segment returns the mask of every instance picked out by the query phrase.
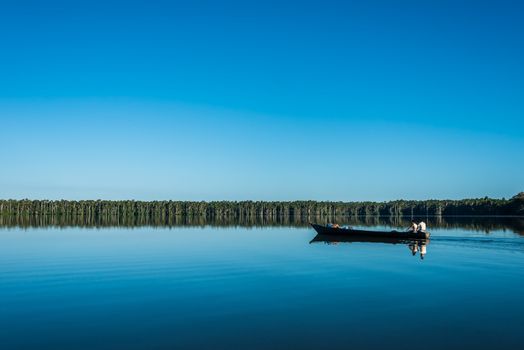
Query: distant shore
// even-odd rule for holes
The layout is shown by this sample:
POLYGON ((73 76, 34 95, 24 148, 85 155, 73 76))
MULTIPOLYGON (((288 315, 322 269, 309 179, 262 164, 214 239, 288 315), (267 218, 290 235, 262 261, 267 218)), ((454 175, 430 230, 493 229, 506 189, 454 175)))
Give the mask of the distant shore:
POLYGON ((451 200, 425 200, 421 201, 407 200, 399 200, 383 202, 346 202, 310 201, 181 201, 87 200, 74 201, 66 200, 0 200, 0 215, 19 216, 63 216, 91 218, 106 217, 160 219, 165 219, 180 216, 198 216, 210 218, 225 217, 233 218, 248 217, 271 217, 294 216, 298 217, 315 216, 365 216, 369 215, 388 216, 442 216, 465 215, 524 215, 524 191, 509 199, 494 199, 486 197, 473 199, 451 200))

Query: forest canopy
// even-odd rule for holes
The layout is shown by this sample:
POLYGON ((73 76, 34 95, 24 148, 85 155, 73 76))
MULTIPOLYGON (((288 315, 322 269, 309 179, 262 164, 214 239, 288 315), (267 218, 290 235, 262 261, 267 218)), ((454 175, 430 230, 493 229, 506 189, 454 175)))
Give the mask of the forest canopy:
POLYGON ((223 217, 241 217, 256 216, 267 217, 290 216, 353 216, 370 215, 393 216, 428 216, 463 215, 524 215, 524 191, 509 199, 494 199, 486 197, 473 199, 451 200, 425 200, 421 201, 407 200, 399 200, 383 202, 341 202, 319 201, 173 201, 145 201, 123 200, 116 201, 102 200, 82 200, 78 201, 60 200, 0 200, 0 215, 44 215, 63 216, 104 217, 112 216, 119 217, 167 218, 177 216, 202 216, 210 218, 223 217))

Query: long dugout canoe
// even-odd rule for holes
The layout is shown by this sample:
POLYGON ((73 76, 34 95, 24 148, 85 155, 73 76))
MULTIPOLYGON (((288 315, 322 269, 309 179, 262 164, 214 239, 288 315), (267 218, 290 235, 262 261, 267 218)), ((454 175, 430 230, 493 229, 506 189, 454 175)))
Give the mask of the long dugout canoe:
POLYGON ((380 231, 366 230, 347 228, 340 227, 336 228, 322 225, 311 223, 311 225, 315 230, 318 234, 325 235, 357 236, 364 237, 376 237, 398 239, 427 239, 431 236, 429 232, 419 232, 397 231, 380 231))

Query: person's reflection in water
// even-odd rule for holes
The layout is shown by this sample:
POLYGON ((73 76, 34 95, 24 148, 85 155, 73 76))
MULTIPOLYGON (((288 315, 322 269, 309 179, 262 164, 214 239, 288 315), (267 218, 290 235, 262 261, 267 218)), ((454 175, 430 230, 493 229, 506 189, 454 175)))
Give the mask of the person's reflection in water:
POLYGON ((414 243, 410 243, 408 246, 411 251, 413 256, 416 255, 416 254, 418 250, 418 246, 416 242, 412 242, 414 243))
POLYGON ((412 256, 415 256, 417 253, 418 251, 420 254, 420 258, 423 260, 427 252, 427 243, 424 241, 421 241, 417 242, 413 242, 409 244, 408 243, 408 247, 412 253, 412 256))
POLYGON ((425 256, 427 251, 426 250, 426 243, 424 242, 420 242, 420 256, 423 261, 424 257, 425 256))

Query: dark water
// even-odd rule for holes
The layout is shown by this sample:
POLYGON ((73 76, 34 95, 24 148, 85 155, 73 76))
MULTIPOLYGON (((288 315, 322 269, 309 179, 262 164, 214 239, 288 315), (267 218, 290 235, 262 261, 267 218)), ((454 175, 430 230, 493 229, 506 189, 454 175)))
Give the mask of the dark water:
MULTIPOLYGON (((239 224, 234 226, 197 224, 168 227, 37 227, 20 228, 11 224, 0 228, 0 349, 194 349, 199 348, 222 349, 349 349, 405 348, 410 349, 466 349, 520 348, 524 339, 524 238, 520 234, 522 218, 463 218, 459 220, 431 220, 432 239, 425 247, 426 253, 421 260, 420 247, 401 244, 358 242, 347 243, 327 242, 309 243, 315 236, 314 231, 301 223, 281 223, 274 226, 239 224)), ((405 223, 374 218, 351 223, 363 226, 389 227, 405 223)))

